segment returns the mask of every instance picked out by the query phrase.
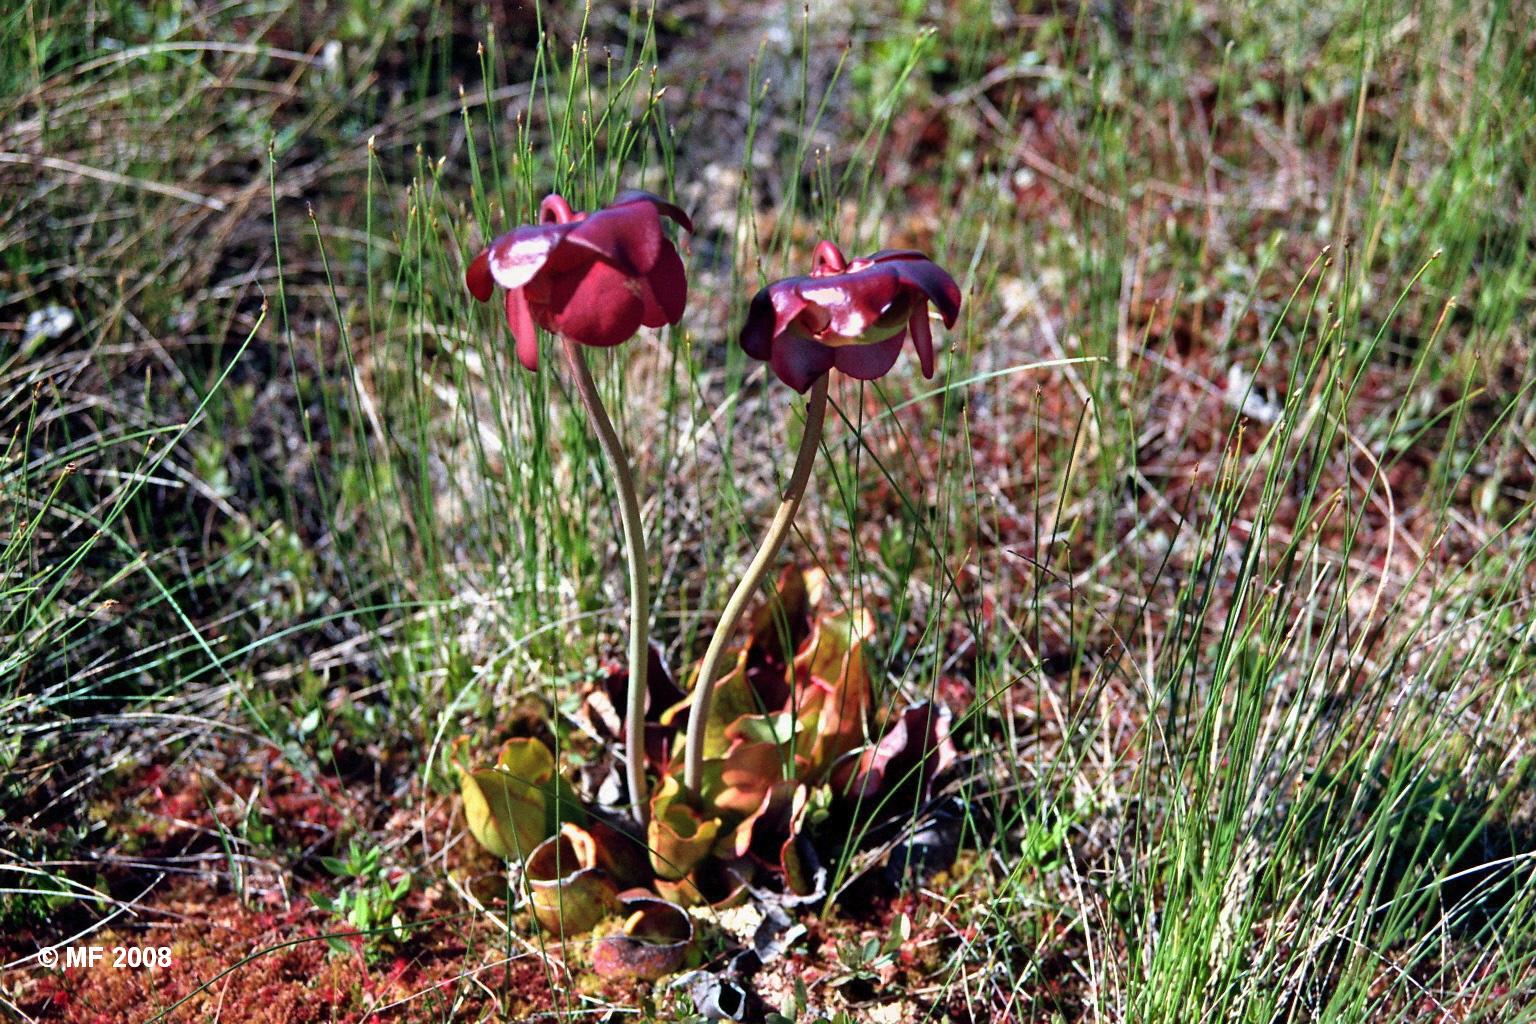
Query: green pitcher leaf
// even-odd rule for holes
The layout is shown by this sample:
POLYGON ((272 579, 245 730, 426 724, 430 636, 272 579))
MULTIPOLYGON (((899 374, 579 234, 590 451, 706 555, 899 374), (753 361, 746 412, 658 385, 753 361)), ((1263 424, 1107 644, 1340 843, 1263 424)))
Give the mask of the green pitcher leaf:
POLYGON ((782 778, 784 761, 781 747, 770 739, 766 742, 738 742, 720 762, 719 788, 709 796, 714 807, 723 813, 743 817, 757 811, 771 787, 782 778))
POLYGON ((494 767, 469 767, 464 757, 465 736, 454 744, 452 756, 460 771, 460 786, 468 827, 481 846, 502 859, 521 860, 556 831, 561 821, 580 821, 585 818, 574 791, 557 772, 553 754, 536 738, 514 738, 504 745, 494 767))
POLYGON ((706 816, 688 804, 680 780, 670 775, 653 794, 651 802, 651 818, 648 829, 652 867, 658 877, 671 880, 682 879, 711 852, 721 825, 719 819, 706 816))
POLYGON ((623 910, 627 916, 619 933, 601 938, 594 945, 592 951, 593 967, 596 973, 605 978, 633 977, 653 981, 673 972, 683 966, 694 937, 693 923, 688 914, 675 904, 653 897, 643 896, 624 899, 623 910))
POLYGON ((802 777, 810 781, 820 778, 838 758, 864 744, 873 691, 866 660, 866 644, 874 629, 873 617, 863 608, 820 616, 795 661, 796 680, 803 681, 798 691, 797 716, 811 734, 806 739, 809 747, 796 743, 802 777))
POLYGON ((576 825, 564 824, 560 831, 540 844, 527 859, 526 873, 535 917, 548 932, 570 936, 587 932, 619 907, 619 885, 600 865, 597 841, 590 833, 576 825))

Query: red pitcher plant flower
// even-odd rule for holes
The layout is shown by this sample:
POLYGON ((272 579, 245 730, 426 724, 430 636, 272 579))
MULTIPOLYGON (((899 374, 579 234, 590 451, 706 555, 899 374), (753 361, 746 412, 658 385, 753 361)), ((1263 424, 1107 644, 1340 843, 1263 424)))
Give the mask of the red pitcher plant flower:
POLYGON ((610 205, 593 213, 575 212, 562 196, 551 194, 540 205, 540 224, 520 226, 496 238, 474 258, 466 273, 466 285, 478 301, 489 301, 495 284, 505 289, 506 319, 514 337, 519 360, 530 370, 537 369, 538 349, 535 326, 588 346, 611 347, 631 338, 642 325, 655 328, 678 323, 686 307, 687 287, 683 265, 674 244, 662 233, 661 216, 665 216, 691 232, 692 222, 680 208, 650 193, 631 189, 619 194, 610 205))
POLYGON ((912 250, 884 250, 848 262, 837 246, 824 240, 816 246, 811 274, 777 281, 756 293, 740 336, 741 346, 751 357, 768 362, 783 382, 803 393, 833 367, 857 379, 870 380, 883 376, 894 364, 909 332, 925 378, 934 374, 934 350, 928 318, 929 301, 936 306, 947 328, 955 324, 962 296, 953 278, 923 254, 912 250))

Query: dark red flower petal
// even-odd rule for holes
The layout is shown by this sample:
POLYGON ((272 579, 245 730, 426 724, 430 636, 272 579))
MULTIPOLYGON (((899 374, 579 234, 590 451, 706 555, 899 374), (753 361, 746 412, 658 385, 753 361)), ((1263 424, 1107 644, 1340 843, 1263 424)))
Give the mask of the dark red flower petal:
POLYGON ((645 326, 656 328, 679 322, 686 307, 687 293, 686 275, 681 259, 672 243, 664 240, 660 254, 651 272, 643 278, 641 296, 644 307, 641 321, 645 326))
POLYGON ((960 290, 952 277, 940 267, 926 259, 900 259, 881 264, 893 269, 903 282, 918 289, 928 297, 938 309, 946 327, 953 327, 958 315, 962 298, 960 290))
POLYGON ((617 345, 633 336, 640 327, 645 306, 640 296, 641 284, 619 269, 603 261, 594 261, 584 274, 559 275, 551 281, 548 307, 553 330, 582 344, 601 347, 617 345))
MULTIPOLYGON (((778 282, 765 289, 769 297, 774 313, 773 333, 775 337, 785 332, 794 321, 801 318, 810 304, 799 292, 800 284, 812 278, 797 277, 778 282)), ((815 315, 819 319, 825 320, 825 312, 817 310, 815 315)))
POLYGON ((788 334, 784 334, 775 339, 772 347, 771 366, 782 381, 800 393, 806 393, 813 383, 834 366, 835 356, 832 349, 818 342, 788 334))
POLYGON ((935 365, 934 350, 928 318, 928 302, 919 300, 913 306, 908 325, 919 359, 922 372, 925 378, 931 379, 934 375, 935 365))
POLYGON ((561 241, 577 225, 570 223, 519 227, 500 236, 492 242, 488 250, 488 261, 490 273, 498 285, 509 290, 522 287, 543 268, 561 241))
POLYGON ((739 334, 739 344, 749 357, 766 362, 771 357, 772 343, 776 333, 776 314, 770 288, 763 288, 751 300, 746 319, 739 334))
POLYGON ((833 350, 835 368, 851 377, 863 380, 872 380, 880 378, 892 368, 900 354, 905 338, 904 329, 885 341, 871 344, 837 346, 833 350))
POLYGON ((467 288, 478 301, 485 302, 489 300, 493 292, 494 282, 488 265, 489 259, 489 249, 484 249, 476 256, 467 269, 465 277, 467 288))
POLYGON ((658 212, 654 205, 642 202, 631 202, 597 211, 576 224, 566 237, 569 244, 584 247, 632 277, 649 273, 657 261, 663 239, 658 212))
POLYGON ((610 206, 616 206, 633 202, 645 202, 654 206, 661 215, 667 216, 690 233, 694 231, 693 223, 686 213, 679 207, 648 191, 632 189, 623 191, 616 195, 610 206))
POLYGON ((828 315, 830 330, 841 337, 858 338, 866 334, 895 304, 905 298, 905 289, 899 276, 886 266, 877 265, 866 269, 818 278, 802 279, 796 291, 807 303, 824 309, 828 315))
POLYGON ((775 341, 805 309, 807 304, 797 291, 799 284, 812 279, 797 277, 778 281, 760 290, 750 304, 747 318, 740 333, 739 342, 746 353, 753 358, 765 361, 770 359, 775 341))
POLYGON ((827 240, 821 240, 816 246, 813 253, 813 276, 821 276, 831 274, 840 274, 846 271, 849 265, 845 256, 837 245, 827 240))
POLYGON ((580 219, 581 215, 572 210, 567 200, 562 196, 556 193, 551 193, 541 201, 539 209, 539 224, 565 224, 575 220, 580 219))
POLYGON ((522 289, 510 289, 505 292, 505 308, 507 321, 515 340, 516 355, 525 368, 531 371, 537 371, 538 355, 537 333, 527 297, 522 289))

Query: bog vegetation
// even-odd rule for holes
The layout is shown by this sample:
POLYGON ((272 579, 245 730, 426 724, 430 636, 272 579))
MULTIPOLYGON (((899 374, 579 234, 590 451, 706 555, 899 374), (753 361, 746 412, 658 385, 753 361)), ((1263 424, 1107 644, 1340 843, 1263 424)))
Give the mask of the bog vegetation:
MULTIPOLYGON (((776 1014, 787 1020, 1513 1022, 1536 1019, 1536 542, 1536 206, 1536 62, 1520 7, 1501 3, 1040 4, 956 3, 575 5, 21 0, 0 17, 0 1007, 28 1020, 472 1021, 776 1014), (688 300, 622 345, 584 352, 633 471, 644 558, 626 567, 622 489, 551 338, 532 374, 501 302, 477 303, 464 278, 483 248, 555 195, 593 211, 633 188, 677 204, 688 300), (636 567, 655 715, 677 706, 786 487, 819 389, 827 411, 797 515, 723 652, 753 685, 717 691, 739 733, 702 731, 703 764, 737 741, 760 755, 704 852, 676 720, 649 776, 672 847, 647 866, 603 865, 602 813, 628 804, 623 738, 636 567), (850 254, 916 249, 952 275, 964 303, 932 330, 933 358, 899 358, 883 377, 781 362, 746 326, 758 289, 831 259, 823 239, 850 254), (472 780, 498 758, 544 780, 534 826, 475 819, 472 780), (829 720, 794 667, 812 633, 838 637, 835 685, 864 701, 855 723, 829 720), (38 950, 70 944, 172 947, 165 970, 48 969, 38 950), (759 811, 770 843, 745 899, 714 841, 759 811), (622 943, 681 953, 662 970, 601 970, 622 943), (600 910, 574 928, 573 863, 600 910), (654 881, 655 897, 618 891, 630 869, 654 881)), ((834 336, 804 359, 853 359, 834 336)))

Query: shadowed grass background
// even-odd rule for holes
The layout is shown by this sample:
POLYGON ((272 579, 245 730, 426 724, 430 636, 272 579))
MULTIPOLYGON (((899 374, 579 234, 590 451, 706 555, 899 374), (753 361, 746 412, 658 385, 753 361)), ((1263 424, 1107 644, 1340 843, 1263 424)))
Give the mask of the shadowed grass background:
MULTIPOLYGON (((968 297, 932 383, 907 360, 878 385, 836 382, 823 456, 788 556, 827 569, 838 598, 874 608, 883 693, 943 697, 960 709, 962 862, 874 920, 833 912, 800 1011, 962 1020, 1528 1020, 1533 1016, 1532 573, 1532 211, 1536 69, 1519 11, 1504 4, 1018 5, 977 4, 571 6, 26 3, 0 17, 0 542, 0 908, 6 964, 109 919, 102 934, 149 935, 172 914, 221 924, 187 943, 180 989, 81 983, 73 1002, 31 964, 6 968, 4 1001, 37 1019, 212 1012, 206 978, 294 934, 236 923, 266 912, 347 930, 303 894, 350 892, 382 933, 329 1007, 427 1020, 580 1013, 638 996, 616 990, 556 999, 512 968, 534 959, 472 909, 475 869, 460 835, 444 741, 464 731, 488 748, 548 706, 560 714, 618 644, 624 592, 613 494, 554 358, 535 376, 515 366, 497 308, 470 300, 461 272, 482 241, 529 216, 546 190, 590 207, 631 186, 674 195, 692 214, 690 311, 680 326, 593 358, 635 460, 653 555, 653 631, 677 666, 693 660, 787 473, 802 406, 733 346, 745 299, 767 278, 800 271, 820 236, 856 251, 912 245, 951 269, 968 297), (858 943, 903 912, 915 923, 911 958, 861 961, 858 943), (384 851, 373 866, 328 870, 355 840, 384 851), (415 973, 381 987, 393 956, 415 973)), ((314 1004, 317 988, 288 982, 268 1019, 314 1004)), ((796 1000, 787 965, 761 980, 775 1005, 796 1000)))

